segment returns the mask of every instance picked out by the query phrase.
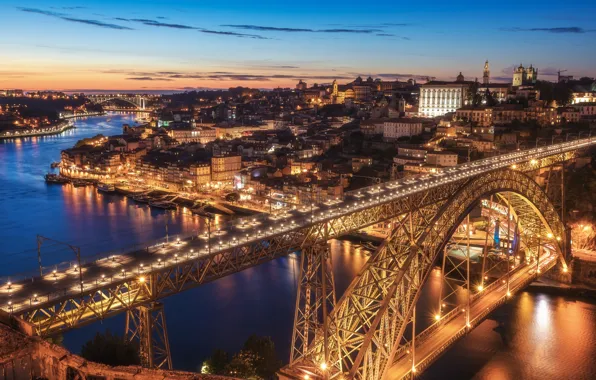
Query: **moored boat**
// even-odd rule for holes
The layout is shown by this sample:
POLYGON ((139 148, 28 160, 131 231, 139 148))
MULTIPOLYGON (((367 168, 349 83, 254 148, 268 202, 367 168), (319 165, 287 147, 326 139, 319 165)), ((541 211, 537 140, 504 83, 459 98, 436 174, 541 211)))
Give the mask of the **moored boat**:
POLYGON ((72 183, 74 187, 84 187, 88 185, 88 183, 86 181, 82 180, 73 180, 72 183))
POLYGON ((67 183, 70 181, 68 179, 60 175, 56 174, 49 173, 44 176, 46 183, 55 184, 62 184, 67 183))
POLYGON ((167 201, 150 201, 149 204, 150 206, 167 210, 173 210, 177 209, 177 205, 175 203, 167 201))
POLYGON ((97 186, 97 190, 100 191, 110 193, 115 192, 115 187, 113 184, 103 183, 99 183, 97 186))

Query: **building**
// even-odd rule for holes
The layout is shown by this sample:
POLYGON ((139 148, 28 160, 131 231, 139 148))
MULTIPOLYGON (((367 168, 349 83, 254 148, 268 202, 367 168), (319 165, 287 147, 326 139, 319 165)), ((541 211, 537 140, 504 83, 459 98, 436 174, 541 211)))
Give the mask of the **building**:
POLYGON ((354 96, 354 100, 364 102, 369 101, 372 95, 371 87, 367 85, 355 85, 353 86, 354 96))
POLYGON ((513 81, 512 85, 515 87, 525 85, 532 85, 536 83, 538 73, 537 69, 532 67, 532 65, 525 69, 521 63, 520 66, 514 69, 513 77, 513 81))
POLYGON ((355 174, 356 173, 366 166, 371 166, 373 162, 372 158, 370 157, 353 157, 352 160, 352 170, 355 174))
POLYGON ((493 124, 492 108, 483 106, 465 106, 455 111, 454 120, 461 120, 476 123, 481 126, 489 126, 493 124))
POLYGON ((455 82, 435 81, 428 82, 420 86, 419 115, 425 117, 431 117, 442 116, 449 112, 453 112, 465 105, 470 87, 473 82, 466 82, 461 72, 455 82))
POLYGON ((367 119, 369 120, 364 120, 360 122, 360 130, 364 135, 371 136, 369 135, 384 134, 384 119, 367 119))
POLYGON ((581 114, 579 110, 574 107, 559 107, 557 111, 558 113, 558 117, 557 122, 560 123, 567 122, 571 123, 575 123, 580 121, 581 114))
POLYGON ((392 141, 396 140, 404 136, 412 136, 421 134, 423 131, 423 125, 421 120, 415 119, 400 118, 398 119, 390 119, 384 122, 383 127, 383 137, 385 140, 392 141))
POLYGON ((456 166, 458 163, 458 155, 455 153, 443 151, 435 151, 433 152, 428 152, 426 156, 426 163, 430 165, 445 167, 456 166))
POLYGON ((303 91, 307 89, 307 83, 302 81, 303 80, 299 80, 298 84, 296 85, 296 89, 300 91, 303 91))
POLYGON ((181 143, 197 143, 206 144, 215 140, 216 140, 217 130, 214 128, 204 127, 198 128, 184 127, 179 128, 172 128, 167 131, 168 136, 181 143))
POLYGON ((208 163, 194 163, 196 164, 191 164, 189 168, 192 184, 199 188, 208 184, 211 180, 211 165, 208 163))
POLYGON ((578 112, 579 110, 580 118, 590 119, 588 118, 593 118, 596 114, 596 102, 581 102, 579 103, 573 104, 573 108, 575 108, 578 112))
POLYGON ((590 84, 585 84, 577 85, 573 86, 572 97, 572 104, 583 103, 589 103, 596 102, 596 81, 594 81, 590 84))
POLYGON ((212 157, 211 162, 211 178, 212 182, 232 182, 235 174, 241 170, 241 156, 235 155, 227 155, 225 156, 216 156, 212 157))

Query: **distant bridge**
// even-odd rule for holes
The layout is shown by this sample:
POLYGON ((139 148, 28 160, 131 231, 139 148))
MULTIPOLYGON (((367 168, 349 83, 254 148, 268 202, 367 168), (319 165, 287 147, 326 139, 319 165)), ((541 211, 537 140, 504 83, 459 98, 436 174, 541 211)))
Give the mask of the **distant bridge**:
POLYGON ((92 103, 99 104, 105 103, 111 100, 118 100, 126 102, 136 107, 140 110, 145 110, 146 104, 146 97, 142 95, 115 94, 114 94, 108 94, 104 95, 88 95, 87 97, 92 103))
POLYGON ((436 173, 379 184, 346 194, 343 200, 311 205, 279 215, 265 215, 237 220, 214 232, 210 226, 203 233, 172 241, 153 242, 142 249, 118 255, 109 255, 90 263, 81 262, 79 248, 70 246, 78 259, 55 268, 32 277, 13 277, 12 281, 0 284, 0 309, 32 324, 39 334, 48 335, 80 326, 123 312, 127 313, 127 337, 140 340, 141 358, 145 366, 170 368, 171 364, 163 308, 158 300, 301 249, 301 268, 289 365, 281 370, 280 377, 290 379, 374 379, 412 377, 424 369, 454 342, 479 323, 487 314, 538 276, 556 266, 566 274, 570 248, 564 222, 564 201, 553 194, 563 190, 564 163, 574 159, 578 151, 596 145, 596 138, 587 138, 538 148, 519 151, 455 166, 436 173), (340 299, 336 301, 328 240, 379 223, 390 223, 391 232, 386 240, 371 257, 340 299), (433 325, 419 335, 415 327, 416 303, 423 285, 437 263, 442 263, 440 272, 442 287, 433 325), (484 230, 474 230, 469 213, 479 207, 486 213, 487 224, 484 230), (481 265, 471 263, 472 246, 482 248, 481 265), (540 171, 549 173, 543 189, 534 179, 540 171), (408 340, 407 331, 414 332, 408 340))

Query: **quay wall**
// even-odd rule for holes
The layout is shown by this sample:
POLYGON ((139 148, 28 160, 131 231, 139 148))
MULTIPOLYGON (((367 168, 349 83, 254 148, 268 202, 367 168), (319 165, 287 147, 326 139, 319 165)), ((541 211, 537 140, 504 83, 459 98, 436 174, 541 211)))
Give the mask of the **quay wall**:
POLYGON ((43 378, 51 380, 67 379, 138 380, 161 380, 165 379, 180 380, 232 380, 234 378, 189 372, 148 369, 137 366, 124 366, 112 367, 107 365, 91 362, 77 355, 71 353, 63 347, 50 343, 37 336, 33 336, 17 330, 20 323, 5 313, 0 316, 0 378, 7 380, 13 380, 43 378), (11 328, 6 323, 7 319, 12 319, 11 328))

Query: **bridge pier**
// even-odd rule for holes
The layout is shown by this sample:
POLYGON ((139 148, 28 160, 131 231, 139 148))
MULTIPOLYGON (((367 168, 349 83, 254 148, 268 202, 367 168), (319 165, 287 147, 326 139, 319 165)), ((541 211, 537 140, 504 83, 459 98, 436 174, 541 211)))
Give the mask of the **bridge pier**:
POLYGON ((294 324, 290 360, 290 364, 307 357, 310 344, 315 337, 315 333, 324 336, 324 346, 322 352, 314 353, 321 358, 318 365, 325 372, 330 362, 337 361, 337 355, 331 352, 337 349, 337 344, 328 344, 333 340, 329 335, 331 330, 329 324, 329 314, 336 304, 335 288, 330 251, 328 243, 324 242, 303 248, 301 254, 301 262, 299 282, 297 291, 294 324))
POLYGON ((125 337, 130 341, 137 341, 139 344, 139 354, 142 366, 147 368, 166 369, 172 369, 172 363, 163 304, 158 302, 153 302, 148 305, 142 305, 127 311, 126 318, 126 330, 125 337))

